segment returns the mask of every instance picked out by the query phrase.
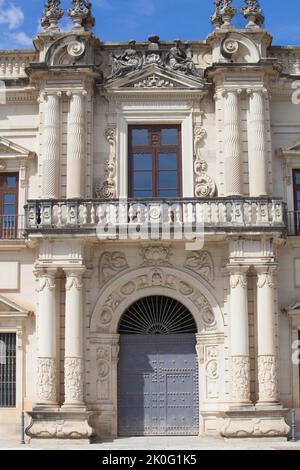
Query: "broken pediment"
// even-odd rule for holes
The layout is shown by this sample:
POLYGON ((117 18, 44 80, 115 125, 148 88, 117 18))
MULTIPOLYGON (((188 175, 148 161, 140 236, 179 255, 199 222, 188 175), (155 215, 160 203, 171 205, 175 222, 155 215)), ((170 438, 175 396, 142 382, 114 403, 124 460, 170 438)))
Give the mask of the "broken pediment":
POLYGON ((168 70, 162 66, 155 64, 153 64, 145 67, 141 70, 134 71, 123 77, 119 77, 108 81, 106 86, 106 90, 124 89, 128 90, 131 89, 138 90, 143 89, 158 90, 165 89, 170 90, 174 89, 187 91, 194 90, 202 90, 205 86, 204 81, 201 76, 189 75, 174 71, 168 70))
POLYGON ((14 143, 7 139, 3 137, 0 137, 0 157, 7 158, 7 157, 14 158, 20 158, 27 159, 34 158, 36 154, 34 152, 30 151, 19 145, 14 143))

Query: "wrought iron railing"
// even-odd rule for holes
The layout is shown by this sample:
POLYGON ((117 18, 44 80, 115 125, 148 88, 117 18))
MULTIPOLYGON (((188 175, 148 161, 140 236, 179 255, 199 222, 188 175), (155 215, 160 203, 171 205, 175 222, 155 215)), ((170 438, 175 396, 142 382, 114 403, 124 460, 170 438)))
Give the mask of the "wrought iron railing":
POLYGON ((289 211, 288 214, 288 234, 291 236, 300 236, 300 211, 289 211))
POLYGON ((20 239, 24 237, 25 233, 24 231, 25 227, 25 215, 0 215, 0 239, 5 240, 9 240, 20 239))
POLYGON ((25 208, 26 216, 26 232, 31 232, 43 230, 51 231, 80 230, 89 230, 99 226, 104 227, 111 226, 119 228, 125 226, 142 228, 148 224, 164 225, 169 224, 172 228, 186 225, 191 226, 204 225, 205 231, 264 231, 273 230, 286 231, 287 225, 285 204, 281 199, 271 198, 212 198, 208 199, 138 200, 115 200, 111 201, 91 200, 31 200, 25 208))

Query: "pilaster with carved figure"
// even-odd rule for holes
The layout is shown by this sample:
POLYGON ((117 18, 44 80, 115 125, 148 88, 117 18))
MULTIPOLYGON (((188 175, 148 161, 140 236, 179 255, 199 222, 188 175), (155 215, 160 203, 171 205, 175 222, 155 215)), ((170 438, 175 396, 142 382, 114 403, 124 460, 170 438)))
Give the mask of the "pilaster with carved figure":
POLYGON ((56 269, 48 269, 39 269, 35 271, 36 281, 36 290, 38 297, 38 317, 37 321, 38 337, 37 379, 37 407, 49 408, 57 407, 57 378, 58 374, 57 365, 56 318, 56 269))
POLYGON ((231 402, 235 405, 250 405, 250 368, 249 345, 248 310, 247 281, 247 276, 248 266, 227 266, 230 273, 230 333, 231 355, 231 370, 232 374, 231 393, 231 402))
POLYGON ((275 335, 275 296, 277 265, 265 265, 267 266, 256 267, 257 275, 257 336, 258 358, 258 375, 259 397, 258 404, 278 404, 278 376, 277 372, 278 366, 275 335))
POLYGON ((84 407, 84 372, 83 335, 83 278, 84 268, 73 269, 65 269, 66 277, 66 295, 65 318, 65 400, 64 407, 84 407))

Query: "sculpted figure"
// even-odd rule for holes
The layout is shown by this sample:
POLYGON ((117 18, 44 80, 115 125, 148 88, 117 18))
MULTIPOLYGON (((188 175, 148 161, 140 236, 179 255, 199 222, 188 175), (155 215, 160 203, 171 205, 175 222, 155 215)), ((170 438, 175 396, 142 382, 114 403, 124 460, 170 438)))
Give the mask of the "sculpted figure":
POLYGON ((175 46, 171 48, 171 49, 167 57, 167 62, 169 67, 174 70, 181 72, 195 75, 196 71, 195 66, 192 60, 192 56, 191 51, 185 50, 180 40, 175 40, 175 46))
POLYGON ((113 55, 112 74, 114 77, 125 74, 137 69, 141 63, 141 59, 138 53, 135 48, 136 41, 129 41, 129 47, 122 55, 118 56, 113 55))

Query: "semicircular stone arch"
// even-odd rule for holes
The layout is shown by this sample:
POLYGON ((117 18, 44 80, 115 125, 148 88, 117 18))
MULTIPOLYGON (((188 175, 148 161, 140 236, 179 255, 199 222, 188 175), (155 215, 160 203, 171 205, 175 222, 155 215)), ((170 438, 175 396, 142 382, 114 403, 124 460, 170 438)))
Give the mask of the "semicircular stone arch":
POLYGON ((90 329, 91 333, 110 334, 117 334, 120 320, 124 312, 135 302, 142 298, 153 295, 160 296, 166 296, 174 299, 181 303, 190 311, 194 318, 197 326, 198 333, 224 333, 224 324, 222 312, 213 294, 208 290, 206 286, 199 282, 199 278, 180 270, 169 267, 152 268, 148 267, 143 267, 121 275, 101 292, 93 312, 90 325, 90 329))

